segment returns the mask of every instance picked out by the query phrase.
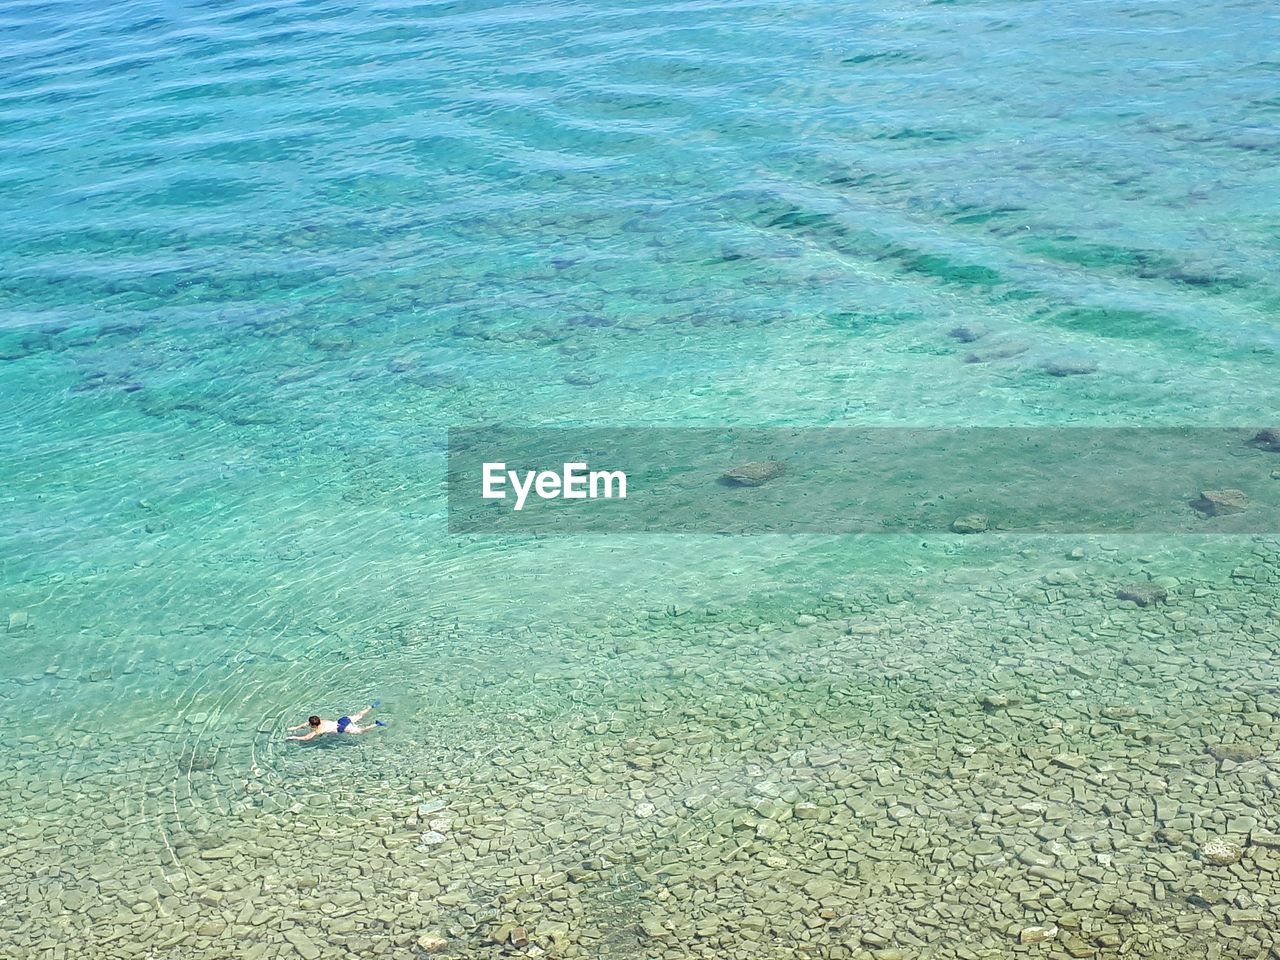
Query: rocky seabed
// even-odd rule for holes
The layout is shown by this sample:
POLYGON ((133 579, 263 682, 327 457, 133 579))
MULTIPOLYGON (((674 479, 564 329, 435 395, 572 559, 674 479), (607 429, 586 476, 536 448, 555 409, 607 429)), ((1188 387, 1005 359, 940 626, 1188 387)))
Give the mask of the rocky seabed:
POLYGON ((183 720, 158 739, 110 729, 51 729, 10 737, 0 767, 7 827, 0 842, 0 952, 14 960, 275 957, 815 958, 1280 958, 1280 552, 1256 545, 1230 577, 1200 581, 1145 572, 1136 584, 1075 552, 1049 575, 941 594, 850 590, 756 615, 669 608, 621 616, 580 631, 485 639, 511 657, 538 649, 539 666, 468 681, 467 708, 395 725, 380 739, 315 753, 284 750, 277 727, 221 729, 193 740, 183 720))

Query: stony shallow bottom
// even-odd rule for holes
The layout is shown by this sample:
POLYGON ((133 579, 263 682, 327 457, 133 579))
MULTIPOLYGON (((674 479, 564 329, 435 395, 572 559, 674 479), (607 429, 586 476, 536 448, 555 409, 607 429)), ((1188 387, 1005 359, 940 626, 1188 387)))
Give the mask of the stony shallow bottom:
POLYGON ((1280 638, 1280 548, 1263 542, 1240 545, 1246 563, 1206 579, 1144 574, 1165 597, 1146 606, 1117 597, 1133 584, 1131 560, 1079 549, 1058 570, 992 585, 837 591, 784 610, 636 610, 569 637, 552 631, 444 637, 446 648, 511 669, 466 671, 461 654, 438 666, 455 679, 453 696, 415 705, 409 688, 381 708, 394 724, 379 736, 284 748, 280 721, 254 729, 196 711, 152 729, 54 729, 13 736, 4 744, 3 786, 10 818, 0 875, 6 957, 122 958, 173 953, 185 957, 737 957, 1265 957, 1274 949, 1280 893, 1280 765, 1280 675, 1274 653, 1280 638))

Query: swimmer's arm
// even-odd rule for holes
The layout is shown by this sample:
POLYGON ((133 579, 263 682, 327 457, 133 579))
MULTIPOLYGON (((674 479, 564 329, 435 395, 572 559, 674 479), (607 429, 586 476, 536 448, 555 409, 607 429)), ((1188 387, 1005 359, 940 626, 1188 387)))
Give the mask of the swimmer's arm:
POLYGON ((304 723, 294 726, 289 727, 286 729, 290 732, 296 731, 302 729, 308 725, 304 723))
MULTIPOLYGON (((313 730, 313 731, 304 736, 287 736, 285 740, 301 741, 305 742, 314 739, 321 732, 317 730, 313 730)), ((290 728, 294 730, 298 728, 290 728)))

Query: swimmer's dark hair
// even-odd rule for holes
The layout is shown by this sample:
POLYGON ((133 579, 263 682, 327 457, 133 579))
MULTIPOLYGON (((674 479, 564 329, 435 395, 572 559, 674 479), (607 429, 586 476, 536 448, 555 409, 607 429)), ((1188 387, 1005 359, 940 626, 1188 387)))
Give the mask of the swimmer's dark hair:
POLYGON ((311 715, 308 719, 308 724, 313 727, 318 727, 321 723, 321 718, 317 715, 311 715))

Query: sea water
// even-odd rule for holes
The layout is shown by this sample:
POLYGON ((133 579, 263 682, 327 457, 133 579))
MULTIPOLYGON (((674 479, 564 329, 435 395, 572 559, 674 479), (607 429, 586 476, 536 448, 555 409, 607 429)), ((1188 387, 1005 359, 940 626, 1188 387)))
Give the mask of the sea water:
POLYGON ((1071 949, 1155 956, 1260 955, 1279 894, 1277 596, 1280 550, 1273 538, 1199 536, 493 536, 449 534, 445 491, 449 426, 1264 426, 1277 420, 1280 288, 1272 210, 1280 181, 1275 7, 1261 2, 478 2, 9 2, 0 14, 0 619, 7 665, 0 673, 0 930, 11 957, 527 955, 577 957, 967 957, 1071 949), (375 735, 305 746, 283 742, 285 726, 358 709, 377 697, 389 726, 375 735), (1118 596, 1137 582, 1147 606, 1118 596))

